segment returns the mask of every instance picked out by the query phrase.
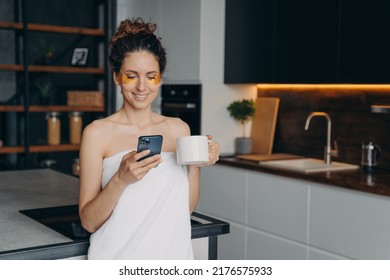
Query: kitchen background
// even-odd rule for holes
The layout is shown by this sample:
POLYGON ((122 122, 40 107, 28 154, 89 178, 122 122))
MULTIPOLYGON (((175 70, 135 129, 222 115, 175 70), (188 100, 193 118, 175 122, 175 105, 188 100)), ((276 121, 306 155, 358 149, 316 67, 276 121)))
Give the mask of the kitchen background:
MULTIPOLYGON (((390 47, 386 36, 381 36, 381 30, 372 33, 375 26, 380 27, 387 22, 380 13, 370 27, 360 24, 361 33, 337 31, 337 5, 342 2, 347 8, 358 7, 365 9, 364 2, 333 1, 318 7, 330 13, 329 17, 323 13, 316 13, 317 20, 312 16, 305 20, 296 20, 288 31, 286 23, 292 16, 281 14, 283 10, 271 1, 250 2, 246 5, 230 0, 230 10, 225 11, 226 5, 225 0, 208 1, 198 0, 131 1, 117 0, 116 5, 116 24, 125 18, 140 16, 146 20, 150 19, 158 24, 160 34, 168 53, 168 64, 164 84, 202 84, 201 134, 211 134, 219 143, 223 154, 234 154, 234 138, 242 135, 240 124, 230 117, 226 108, 234 100, 259 96, 275 96, 281 99, 275 138, 274 152, 285 152, 321 158, 326 133, 325 122, 319 121, 307 132, 303 130, 305 117, 312 111, 325 111, 331 115, 333 128, 332 140, 337 140, 339 148, 339 160, 358 164, 360 160, 360 147, 363 140, 370 138, 382 147, 380 166, 390 167, 390 156, 387 151, 388 135, 384 132, 388 131, 390 115, 371 113, 370 105, 390 103, 389 86, 347 86, 351 83, 360 84, 386 83, 388 79, 385 74, 389 60, 386 47, 390 47), (343 66, 357 70, 352 78, 342 73, 343 66), (339 37, 344 34, 353 38, 340 47, 339 37), (275 87, 285 83, 292 84, 310 84, 305 86, 275 87), (381 42, 374 47, 366 41, 375 39, 381 42), (282 22, 274 26, 276 19, 286 18, 282 22), (246 28, 246 33, 234 28, 246 28), (335 59, 342 54, 347 59, 335 59), (366 53, 356 51, 357 46, 366 53), (227 13, 232 19, 224 19, 227 13), (321 36, 314 35, 318 29, 321 36), (320 63, 321 67, 316 67, 315 63, 320 63), (339 84, 335 88, 328 85, 339 84), (307 28, 310 19, 312 26, 307 28), (251 30, 247 25, 256 27, 251 30), (327 24, 321 23, 326 18, 327 24), (225 37, 225 20, 227 24, 225 37), (335 33, 328 32, 333 28, 335 33), (318 84, 329 84, 323 87, 318 84), (225 38, 227 46, 225 53, 225 38), (358 45, 353 45, 354 39, 358 45)), ((8 100, 16 89, 12 72, 1 71, 1 101, 8 100)), ((0 52, 2 63, 8 63, 13 56, 13 48, 8 48, 12 42, 3 38, 0 52)), ((308 11, 317 11, 316 6, 307 1, 300 1, 289 8, 296 14, 303 6, 308 11)), ((3 18, 11 17, 13 6, 6 0, 1 0, 3 18)), ((118 91, 114 101, 113 110, 121 105, 121 97, 118 91)), ((366 16, 370 17, 378 11, 367 8, 366 16)), ((288 5, 288 1, 278 1, 279 6, 288 5)), ((155 108, 159 110, 160 96, 156 101, 155 108)), ((91 19, 84 17, 80 25, 91 19)), ((1 33, 3 37, 9 33, 1 33)), ((10 127, 17 124, 9 123, 10 127)), ((246 125, 251 128, 250 122, 246 125)))
MULTIPOLYGON (((234 151, 233 145, 234 137, 241 133, 240 125, 230 118, 226 109, 227 105, 233 100, 243 98, 256 98, 256 85, 224 85, 223 80, 224 58, 224 20, 225 16, 224 7, 225 1, 181 1, 169 0, 167 1, 116 1, 116 20, 117 24, 122 20, 129 17, 141 16, 146 20, 150 19, 158 24, 160 33, 168 52, 168 63, 164 82, 177 84, 202 83, 202 121, 201 125, 203 134, 212 134, 215 140, 220 143, 222 152, 229 153, 234 151)), ((2 63, 13 63, 16 38, 11 31, 4 30, 0 33, 2 37, 0 49, 2 63)), ((7 101, 14 93, 16 89, 15 78, 15 72, 9 71, 1 71, 1 102, 7 101)), ((1 6, 6 8, 1 10, 2 18, 6 20, 12 20, 14 6, 12 1, 1 0, 1 6)), ((0 157, 7 157, 8 161, 15 162, 16 154, 8 153, 0 157)), ((30 154, 37 163, 45 157, 36 153, 30 154)), ((66 165, 70 165, 77 154, 73 153, 68 159, 66 165)), ((41 122, 42 126, 36 126, 33 128, 45 130, 46 124, 41 122)), ((16 122, 5 124, 12 129, 17 126, 16 122)), ((117 94, 117 109, 121 103, 120 94, 117 94)), ((46 139, 46 131, 42 131, 41 135, 42 141, 46 139)), ((35 113, 33 117, 44 119, 45 115, 38 116, 35 113)), ((84 21, 74 25, 86 26, 84 21)), ((64 134, 66 130, 66 123, 62 124, 64 134)), ((84 123, 88 122, 87 115, 84 115, 84 123)), ((3 164, 3 169, 9 168, 7 164, 3 164)), ((57 153, 57 157, 62 157, 63 153, 57 153)), ((6 117, 1 119, 4 125, 6 117)), ((93 117, 100 117, 97 112, 93 117)), ((46 5, 48 9, 51 5, 46 5)), ((71 81, 76 81, 77 77, 71 81)), ((6 134, 1 137, 6 138, 6 134)))
POLYGON ((118 20, 129 17, 139 16, 153 19, 159 24, 161 34, 169 56, 166 78, 168 83, 200 82, 202 86, 202 134, 212 134, 220 144, 222 152, 228 154, 234 153, 234 138, 241 136, 242 131, 238 123, 231 118, 226 109, 233 100, 245 98, 268 97, 280 97, 280 104, 273 152, 283 152, 321 158, 326 139, 326 121, 316 119, 308 131, 303 130, 306 118, 311 111, 327 111, 332 119, 332 141, 337 140, 339 152, 337 160, 359 164, 361 155, 361 143, 370 138, 382 148, 380 167, 390 167, 390 155, 387 149, 390 114, 371 113, 371 104, 390 104, 387 69, 390 62, 388 51, 390 42, 383 33, 389 23, 385 16, 385 1, 375 1, 367 7, 367 1, 335 1, 316 3, 309 1, 249 1, 244 4, 239 1, 229 1, 230 9, 226 11, 225 0, 209 1, 182 1, 178 0, 152 1, 124 1, 118 0, 118 20), (339 10, 345 11, 345 21, 350 20, 355 24, 338 25, 339 10), (274 26, 278 16, 277 31, 274 26), (225 49, 225 39, 230 46, 225 49), (340 55, 347 58, 337 60, 340 55), (348 68, 345 74, 341 71, 348 68), (306 14, 306 18, 298 15, 306 14), (276 65, 284 65, 280 69, 276 65))
MULTIPOLYGON (((390 20, 388 16, 389 5, 387 0, 329 0, 325 1, 255 0, 251 1, 227 0, 143 0, 85 0, 82 7, 78 1, 71 0, 69 10, 62 10, 72 26, 93 24, 94 32, 105 29, 106 37, 98 35, 85 43, 91 51, 87 65, 70 68, 81 72, 92 71, 92 79, 81 79, 77 76, 65 80, 58 79, 63 86, 56 102, 66 103, 66 91, 70 85, 82 88, 87 82, 91 88, 110 93, 105 100, 105 108, 87 108, 83 116, 85 123, 121 107, 120 93, 113 87, 110 73, 106 68, 106 44, 116 25, 125 18, 138 16, 156 22, 168 55, 168 62, 164 84, 200 84, 202 93, 201 120, 201 134, 211 134, 219 143, 223 154, 234 154, 234 138, 241 136, 242 130, 239 124, 230 117, 226 108, 232 101, 245 98, 268 97, 280 97, 280 103, 273 151, 322 158, 326 137, 326 122, 322 119, 313 119, 308 131, 304 131, 305 119, 312 110, 328 112, 332 120, 332 140, 337 140, 339 153, 337 161, 360 164, 362 140, 371 138, 383 149, 378 166, 386 168, 377 173, 367 174, 359 170, 349 173, 293 174, 288 172, 270 171, 257 165, 225 157, 218 165, 203 169, 201 198, 197 211, 225 220, 231 224, 231 233, 220 238, 220 258, 242 259, 344 258, 359 259, 389 259, 389 231, 388 214, 389 210, 387 170, 390 166, 390 156, 388 151, 390 114, 373 112, 372 105, 390 105, 389 85, 390 41, 386 36, 390 20)), ((3 164, 7 161, 23 160, 23 141, 31 141, 35 150, 30 156, 36 162, 54 154, 69 166, 78 154, 78 145, 67 145, 67 114, 76 108, 71 106, 40 108, 38 100, 31 99, 33 112, 26 112, 20 104, 5 104, 22 85, 26 77, 36 77, 24 69, 8 66, 24 62, 13 60, 22 40, 9 34, 27 35, 4 26, 3 20, 12 22, 14 9, 22 1, 0 0, 0 112, 0 138, 5 141, 5 146, 0 148, 0 169, 10 169, 16 166, 3 164), (46 110, 62 110, 64 138, 58 149, 46 144, 46 110), (31 122, 29 133, 11 138, 10 134, 16 135, 31 122), (15 116, 26 114, 30 119, 17 124, 15 116), (13 143, 14 138, 20 138, 21 142, 13 143)), ((45 20, 46 10, 29 6, 39 20, 45 20)), ((60 2, 43 0, 25 3, 47 3, 46 8, 54 8, 60 2)), ((68 49, 62 63, 67 65, 71 54, 68 49)), ((160 109, 161 97, 155 103, 156 110, 160 109)), ((53 70, 49 64, 40 70, 53 70)), ((31 73, 35 61, 29 61, 31 73)))
MULTIPOLYGON (((139 16, 145 19, 151 19, 158 24, 163 43, 167 49, 168 57, 168 62, 165 75, 165 83, 190 83, 202 83, 202 111, 201 130, 203 134, 211 134, 220 144, 222 153, 234 153, 234 137, 241 135, 241 126, 230 117, 226 107, 234 100, 244 98, 255 98, 257 93, 256 84, 224 85, 224 62, 225 0, 209 1, 173 0, 155 1, 151 0, 141 1, 135 0, 131 1, 117 0, 118 9, 117 18, 118 22, 122 19, 139 16)), ((118 99, 120 104, 120 95, 118 99)))

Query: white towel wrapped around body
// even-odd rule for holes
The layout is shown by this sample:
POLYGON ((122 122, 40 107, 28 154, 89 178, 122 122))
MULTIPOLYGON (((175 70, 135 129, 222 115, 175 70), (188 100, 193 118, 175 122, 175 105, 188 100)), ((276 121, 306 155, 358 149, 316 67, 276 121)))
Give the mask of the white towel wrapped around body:
MULTIPOLYGON (((126 187, 119 200, 111 216, 96 232, 91 235, 88 259, 193 259, 189 205, 189 187, 187 167, 176 164, 176 153, 162 152, 162 161, 158 167, 154 168, 141 180, 126 187)), ((118 169, 122 158, 128 151, 123 151, 103 160, 102 188, 106 185, 118 169)))

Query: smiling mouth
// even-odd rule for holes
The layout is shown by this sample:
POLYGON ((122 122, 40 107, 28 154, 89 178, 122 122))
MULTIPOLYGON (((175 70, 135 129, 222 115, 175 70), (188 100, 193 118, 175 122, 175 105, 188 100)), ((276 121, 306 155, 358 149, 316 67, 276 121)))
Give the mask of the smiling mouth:
POLYGON ((139 101, 143 101, 147 99, 148 95, 149 94, 141 94, 143 95, 139 94, 134 94, 134 93, 132 94, 136 97, 134 98, 139 101))

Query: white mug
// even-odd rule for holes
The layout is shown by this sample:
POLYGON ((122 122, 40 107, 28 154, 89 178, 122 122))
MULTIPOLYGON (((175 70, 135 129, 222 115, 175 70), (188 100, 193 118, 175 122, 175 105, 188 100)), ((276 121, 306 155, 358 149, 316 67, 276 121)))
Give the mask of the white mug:
POLYGON ((202 163, 208 162, 209 158, 208 141, 208 137, 200 135, 196 135, 192 136, 187 136, 181 137, 176 139, 176 147, 177 163, 181 165, 201 164, 202 163))

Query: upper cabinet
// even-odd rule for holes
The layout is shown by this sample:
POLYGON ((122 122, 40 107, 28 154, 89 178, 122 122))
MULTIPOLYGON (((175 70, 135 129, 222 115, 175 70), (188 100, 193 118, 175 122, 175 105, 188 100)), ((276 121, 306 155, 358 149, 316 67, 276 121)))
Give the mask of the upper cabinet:
POLYGON ((225 56, 224 79, 224 83, 241 83, 266 82, 272 79, 272 72, 274 45, 275 36, 273 28, 275 17, 275 6, 274 1, 264 0, 244 2, 237 0, 226 0, 226 7, 225 36, 225 56))
POLYGON ((340 28, 340 81, 347 83, 390 83, 390 37, 388 33, 390 26, 390 1, 386 0, 373 0, 369 1, 363 0, 342 0, 341 7, 341 20, 342 24, 340 28))
POLYGON ((324 83, 337 80, 337 47, 338 13, 338 0, 315 1, 309 0, 292 1, 290 0, 277 0, 277 14, 275 24, 275 35, 276 39, 274 72, 272 82, 279 83, 324 83))
POLYGON ((225 83, 390 83, 390 71, 388 67, 390 58, 390 40, 386 34, 387 28, 390 24, 390 19, 387 15, 390 7, 390 1, 382 0, 365 1, 361 0, 324 0, 318 1, 302 0, 298 1, 284 0, 249 0, 244 5, 238 0, 226 0, 225 83))

